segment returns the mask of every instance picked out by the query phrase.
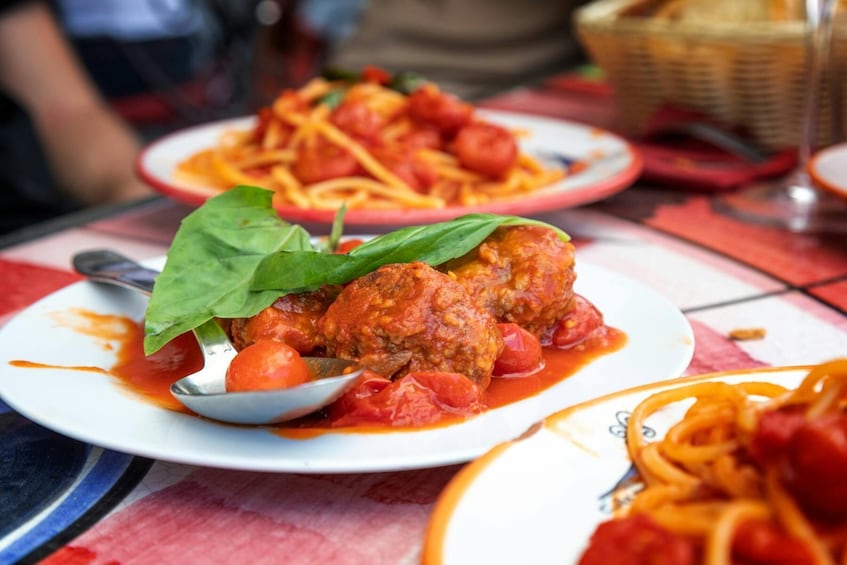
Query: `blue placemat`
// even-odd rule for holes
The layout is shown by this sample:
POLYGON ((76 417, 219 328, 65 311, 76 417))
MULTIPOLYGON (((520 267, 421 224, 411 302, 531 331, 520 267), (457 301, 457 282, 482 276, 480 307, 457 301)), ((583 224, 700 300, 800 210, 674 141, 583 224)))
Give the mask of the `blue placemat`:
POLYGON ((104 516, 138 484, 152 464, 150 460, 100 448, 57 434, 19 415, 0 399, 0 519, 0 563, 33 562, 48 555, 71 540, 104 516))

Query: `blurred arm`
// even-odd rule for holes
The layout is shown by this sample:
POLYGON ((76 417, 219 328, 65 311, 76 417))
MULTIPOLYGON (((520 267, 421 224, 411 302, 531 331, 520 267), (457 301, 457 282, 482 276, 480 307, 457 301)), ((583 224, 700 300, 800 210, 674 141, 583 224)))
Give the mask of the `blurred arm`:
POLYGON ((27 110, 34 123, 56 178, 63 188, 84 205, 95 205, 118 201, 150 194, 149 189, 135 177, 133 166, 140 147, 134 133, 102 99, 64 37, 49 8, 40 2, 31 2, 7 11, 0 18, 0 86, 27 110))

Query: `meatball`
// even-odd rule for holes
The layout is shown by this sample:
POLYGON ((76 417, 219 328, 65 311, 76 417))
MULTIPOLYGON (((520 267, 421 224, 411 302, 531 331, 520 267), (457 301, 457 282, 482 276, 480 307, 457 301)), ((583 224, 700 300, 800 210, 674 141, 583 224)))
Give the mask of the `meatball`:
POLYGON ((323 337, 317 327, 318 321, 326 311, 335 294, 322 289, 313 292, 298 294, 290 294, 280 297, 271 305, 252 317, 232 319, 229 328, 229 333, 235 347, 239 350, 262 339, 271 339, 283 342, 292 347, 302 354, 306 354, 323 347, 323 337))
POLYGON ((495 362, 503 346, 502 338, 495 321, 487 312, 477 307, 466 289, 448 276, 422 262, 386 265, 348 284, 329 308, 319 324, 324 335, 327 354, 357 361, 386 377, 397 378, 411 372, 432 371, 461 373, 482 387, 487 387, 495 362))
POLYGON ((489 312, 499 322, 514 322, 539 337, 544 343, 548 341, 559 320, 573 307, 574 299, 573 284, 576 277, 574 270, 574 248, 572 244, 561 240, 555 231, 545 227, 524 225, 497 228, 479 247, 463 256, 438 267, 448 273, 468 290, 478 304, 489 312))

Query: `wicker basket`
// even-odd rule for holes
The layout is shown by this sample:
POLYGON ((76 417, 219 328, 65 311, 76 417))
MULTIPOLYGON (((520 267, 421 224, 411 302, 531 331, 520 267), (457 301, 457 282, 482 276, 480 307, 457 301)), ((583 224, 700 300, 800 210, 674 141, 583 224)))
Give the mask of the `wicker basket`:
MULTIPOLYGON (((596 0, 577 11, 575 22, 579 38, 593 61, 603 70, 615 93, 621 115, 621 127, 629 134, 640 133, 655 110, 662 104, 669 103, 706 112, 726 122, 744 127, 755 140, 765 147, 773 149, 796 146, 800 138, 803 101, 807 87, 805 69, 805 21, 737 23, 691 23, 628 15, 641 0, 596 0)), ((847 90, 847 35, 839 22, 833 34, 833 52, 829 74, 839 79, 830 82, 827 75, 817 88, 821 103, 817 130, 819 143, 828 143, 841 134, 847 90)))

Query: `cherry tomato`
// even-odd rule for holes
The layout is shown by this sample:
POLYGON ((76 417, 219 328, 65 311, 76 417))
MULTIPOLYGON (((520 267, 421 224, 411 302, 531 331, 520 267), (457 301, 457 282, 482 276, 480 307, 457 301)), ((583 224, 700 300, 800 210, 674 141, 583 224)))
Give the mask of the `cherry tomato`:
POLYGON ((438 173, 435 166, 414 156, 411 152, 386 151, 377 149, 372 152, 379 162, 413 189, 419 192, 424 192, 438 180, 438 173))
POLYGON ((778 462, 795 432, 806 422, 805 412, 797 406, 787 406, 776 410, 767 410, 760 415, 755 432, 751 440, 749 449, 755 462, 763 468, 771 463, 778 462))
POLYGON ((597 308, 582 296, 576 294, 574 306, 569 313, 564 316, 554 331, 552 338, 552 344, 560 348, 570 348, 581 343, 604 328, 603 316, 597 308))
POLYGON ((257 122, 253 132, 254 139, 261 140, 264 136, 268 127, 273 118, 273 110, 269 107, 263 107, 258 110, 257 115, 257 122))
POLYGON ((247 319, 243 329, 243 338, 247 344, 267 340, 273 340, 287 344, 301 354, 309 353, 322 344, 323 340, 315 326, 317 320, 325 309, 323 303, 311 293, 287 294, 277 299, 273 305, 264 309, 255 315, 247 319))
POLYGON ((351 153, 339 147, 327 142, 319 142, 312 145, 304 145, 298 151, 297 158, 292 167, 293 174, 304 184, 310 184, 332 179, 354 175, 359 169, 358 163, 351 153))
POLYGON ((698 561, 697 551, 692 541, 682 536, 669 532, 645 515, 636 514, 623 518, 609 520, 600 524, 591 537, 588 548, 580 558, 578 565, 605 565, 612 563, 619 565, 695 565, 698 561))
POLYGON ((733 563, 790 563, 794 565, 813 565, 816 561, 803 541, 789 536, 773 522, 756 520, 752 521, 748 520, 740 523, 734 536, 732 545, 733 563))
POLYGON ((470 122, 473 114, 473 107, 469 104, 452 95, 440 92, 434 85, 428 84, 414 91, 409 97, 409 115, 417 122, 436 127, 445 137, 452 138, 459 129, 470 122))
POLYGON ((438 150, 443 148, 441 136, 438 130, 431 126, 421 126, 412 129, 401 137, 400 141, 403 146, 412 150, 423 149, 431 149, 438 150))
POLYGON ((835 522, 843 522, 847 516, 847 452, 847 415, 840 413, 826 415, 807 421, 795 431, 786 445, 786 458, 783 476, 789 489, 804 508, 814 516, 835 522))
POLYGON ((339 243, 335 253, 340 254, 344 254, 348 253, 353 249, 364 243, 364 240, 356 238, 352 238, 343 241, 339 243))
POLYGON ((361 77, 362 81, 385 85, 391 81, 391 74, 386 70, 376 66, 366 65, 361 72, 361 77))
POLYGON ((284 343, 273 340, 263 340, 254 343, 241 350, 235 357, 227 370, 225 386, 227 391, 250 391, 286 388, 305 383, 310 380, 309 368, 296 350, 284 343))
POLYGON ((370 144, 377 143, 384 126, 384 121, 381 115, 371 109, 363 103, 354 101, 346 101, 332 111, 329 118, 331 122, 344 132, 357 140, 370 144))
POLYGON ((494 365, 493 375, 498 376, 526 373, 539 369, 543 361, 541 344, 536 336, 514 323, 499 323, 498 327, 503 337, 504 348, 494 365))
POLYGON ((483 123, 474 123, 461 128, 456 136, 454 143, 454 151, 459 161, 464 167, 489 177, 497 178, 503 176, 516 162, 518 154, 518 149, 513 135, 506 129, 493 124, 483 123))
POLYGON ((399 427, 420 426, 432 424, 445 419, 480 413, 483 409, 481 389, 466 377, 458 373, 432 372, 412 372, 393 382, 372 372, 366 372, 354 388, 329 407, 329 416, 334 426, 339 427, 372 423, 399 427))

